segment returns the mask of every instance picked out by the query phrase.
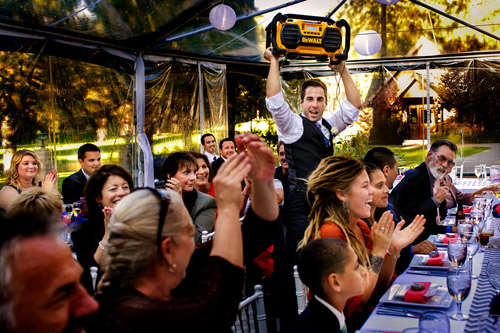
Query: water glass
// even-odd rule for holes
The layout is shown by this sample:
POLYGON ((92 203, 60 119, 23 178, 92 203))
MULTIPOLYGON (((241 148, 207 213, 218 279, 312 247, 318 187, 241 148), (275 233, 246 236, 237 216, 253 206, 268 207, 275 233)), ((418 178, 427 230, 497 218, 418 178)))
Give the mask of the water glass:
POLYGON ((447 252, 448 254, 448 258, 450 262, 453 267, 462 267, 465 262, 467 258, 467 243, 461 239, 451 239, 448 244, 447 252))
POLYGON ((472 233, 473 229, 473 228, 472 224, 468 223, 462 223, 457 225, 457 231, 460 238, 460 239, 464 239, 469 233, 472 233))
POLYGON ((468 264, 469 266, 471 277, 473 279, 477 279, 478 277, 474 275, 473 274, 472 269, 473 271, 473 256, 478 252, 479 248, 479 237, 480 236, 475 233, 471 232, 466 234, 468 238, 467 243, 467 251, 469 262, 468 264))
POLYGON ((453 315, 449 317, 454 320, 461 321, 467 320, 470 316, 462 314, 462 303, 468 296, 470 291, 471 285, 471 277, 470 272, 468 267, 459 267, 457 268, 453 267, 448 269, 447 276, 447 285, 449 293, 455 301, 457 305, 457 312, 453 315))
POLYGON ((500 293, 500 260, 490 260, 487 265, 487 275, 490 282, 493 287, 496 291, 497 295, 499 295, 500 293))
POLYGON ((434 310, 429 310, 424 312, 420 315, 419 322, 419 328, 422 332, 422 330, 426 330, 432 333, 450 333, 450 324, 448 316, 445 312, 434 310))

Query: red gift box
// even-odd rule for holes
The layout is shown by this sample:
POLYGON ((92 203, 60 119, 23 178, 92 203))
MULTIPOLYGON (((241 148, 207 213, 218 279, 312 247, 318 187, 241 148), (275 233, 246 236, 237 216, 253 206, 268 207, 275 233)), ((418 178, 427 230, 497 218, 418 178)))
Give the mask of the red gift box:
POLYGON ((427 300, 426 296, 425 298, 424 296, 431 284, 431 282, 417 282, 415 283, 420 283, 424 285, 424 289, 419 291, 410 289, 405 293, 404 297, 404 301, 406 302, 421 303, 425 303, 427 300))

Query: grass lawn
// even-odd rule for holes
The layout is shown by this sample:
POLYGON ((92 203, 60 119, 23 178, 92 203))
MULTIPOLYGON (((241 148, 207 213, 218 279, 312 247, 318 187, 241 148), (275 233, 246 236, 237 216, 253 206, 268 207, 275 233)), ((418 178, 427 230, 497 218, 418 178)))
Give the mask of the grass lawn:
MULTIPOLYGON (((419 145, 417 146, 410 146, 406 147, 396 146, 386 146, 397 155, 398 161, 398 166, 407 166, 411 167, 419 165, 425 158, 427 151, 427 147, 419 145)), ((462 153, 462 147, 458 147, 458 152, 457 156, 460 156, 462 154, 463 157, 469 156, 483 151, 490 149, 489 147, 464 147, 462 153)))

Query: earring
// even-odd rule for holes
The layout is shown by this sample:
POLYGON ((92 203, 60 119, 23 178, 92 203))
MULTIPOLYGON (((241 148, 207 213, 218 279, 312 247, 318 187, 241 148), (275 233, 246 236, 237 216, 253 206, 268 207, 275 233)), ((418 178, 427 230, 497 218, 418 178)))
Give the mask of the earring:
POLYGON ((176 268, 176 264, 175 263, 173 264, 170 266, 169 266, 168 270, 171 274, 172 273, 174 272, 176 268))
POLYGON ((348 200, 344 200, 346 201, 343 201, 342 206, 343 204, 343 210, 346 216, 348 216, 350 212, 349 207, 350 204, 348 200))

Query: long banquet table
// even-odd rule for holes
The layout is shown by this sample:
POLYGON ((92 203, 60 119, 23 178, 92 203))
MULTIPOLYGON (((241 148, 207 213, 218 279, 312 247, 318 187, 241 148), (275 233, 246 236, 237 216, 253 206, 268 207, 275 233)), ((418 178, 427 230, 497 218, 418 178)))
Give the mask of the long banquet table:
MULTIPOLYGON (((463 303, 462 308, 463 313, 472 315, 472 319, 468 321, 458 321, 450 319, 450 332, 476 332, 476 324, 477 316, 488 311, 490 299, 495 293, 493 288, 489 283, 483 267, 483 261, 486 263, 484 251, 480 251, 474 256, 473 265, 473 275, 479 276, 479 279, 473 279, 470 294, 463 303), (471 307, 478 288, 478 281, 480 281, 480 297, 474 302, 474 309, 471 313, 471 307), (478 301, 482 302, 482 306, 478 307, 478 301)), ((418 318, 414 318, 399 316, 377 314, 377 311, 382 304, 379 303, 375 309, 359 331, 359 333, 392 332, 401 332, 405 329, 414 327, 418 327, 418 318)), ((415 270, 407 269, 404 273, 397 278, 393 283, 404 284, 410 284, 414 282, 429 282, 438 284, 446 288, 447 286, 445 274, 441 273, 430 275, 414 274, 415 270)), ((500 258, 500 249, 486 249, 488 258, 500 258)), ((443 311, 450 315, 456 313, 456 303, 453 301, 449 308, 438 308, 437 310, 443 311)), ((421 312, 436 308, 429 308, 414 306, 407 306, 405 305, 398 308, 405 308, 421 312)), ((422 272, 428 272, 423 269, 422 272)))

